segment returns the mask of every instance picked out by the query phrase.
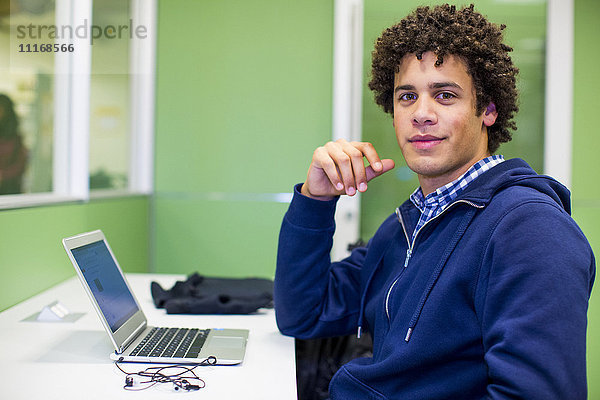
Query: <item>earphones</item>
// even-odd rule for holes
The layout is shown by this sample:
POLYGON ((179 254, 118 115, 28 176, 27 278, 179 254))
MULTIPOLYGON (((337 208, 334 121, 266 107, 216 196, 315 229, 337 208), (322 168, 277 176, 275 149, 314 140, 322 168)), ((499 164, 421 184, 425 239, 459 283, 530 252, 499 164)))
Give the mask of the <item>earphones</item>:
POLYGON ((199 390, 199 389, 204 387, 205 385, 203 380, 202 383, 202 387, 199 385, 193 385, 189 383, 186 379, 181 379, 181 381, 174 381, 174 390, 177 391, 181 389, 186 391, 199 390))
POLYGON ((160 380, 136 381, 131 375, 126 375, 124 389, 137 391, 140 390, 144 390, 152 386, 157 383, 168 383, 170 380, 173 384, 173 389, 176 391, 182 390, 183 391, 193 391, 198 390, 205 387, 205 382, 199 378, 190 378, 193 379, 197 379, 199 384, 194 385, 190 383, 187 379, 179 378, 172 379, 167 377, 163 375, 160 380), (147 386, 140 386, 145 385, 147 386))
POLYGON ((195 391, 204 388, 206 385, 204 381, 195 374, 194 369, 202 365, 215 365, 217 360, 213 355, 199 363, 190 366, 180 365, 154 366, 138 372, 128 372, 122 369, 119 363, 123 360, 122 358, 115 362, 116 367, 125 374, 125 382, 123 389, 131 391, 139 391, 147 389, 159 383, 172 383, 174 391, 195 391))
POLYGON ((486 115, 490 115, 488 114, 496 112, 496 107, 494 103, 492 102, 490 102, 486 109, 486 115))

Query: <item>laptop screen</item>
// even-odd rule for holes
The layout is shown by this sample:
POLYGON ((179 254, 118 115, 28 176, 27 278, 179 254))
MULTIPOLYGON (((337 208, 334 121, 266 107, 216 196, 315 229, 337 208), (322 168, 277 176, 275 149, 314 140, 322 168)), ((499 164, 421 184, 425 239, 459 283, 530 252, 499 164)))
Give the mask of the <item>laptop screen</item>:
POLYGON ((104 241, 100 240, 77 248, 70 249, 92 293, 112 331, 114 332, 139 310, 137 305, 121 274, 119 269, 114 260, 104 241))

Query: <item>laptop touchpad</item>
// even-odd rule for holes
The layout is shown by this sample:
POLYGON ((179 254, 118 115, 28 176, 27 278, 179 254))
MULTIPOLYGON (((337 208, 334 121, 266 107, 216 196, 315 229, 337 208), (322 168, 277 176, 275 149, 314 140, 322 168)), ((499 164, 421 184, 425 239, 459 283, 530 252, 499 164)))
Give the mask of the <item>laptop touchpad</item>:
POLYGON ((210 347, 233 348, 238 349, 243 347, 244 342, 244 338, 240 337, 218 336, 213 336, 210 342, 210 347))

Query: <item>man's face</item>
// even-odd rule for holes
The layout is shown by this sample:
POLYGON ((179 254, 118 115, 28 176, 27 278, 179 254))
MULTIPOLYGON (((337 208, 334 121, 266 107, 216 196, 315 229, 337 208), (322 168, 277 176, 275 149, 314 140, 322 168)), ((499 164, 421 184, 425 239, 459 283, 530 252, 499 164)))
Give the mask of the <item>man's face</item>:
POLYGON ((450 55, 444 56, 444 62, 438 67, 433 66, 438 58, 433 52, 426 52, 420 61, 413 54, 406 55, 401 62, 399 72, 395 74, 394 113, 394 125, 398 143, 408 166, 419 175, 420 184, 426 194, 439 187, 456 179, 465 172, 476 162, 490 155, 487 148, 487 127, 493 124, 497 115, 495 111, 476 116, 476 98, 472 78, 467 72, 466 66, 461 59, 450 55))

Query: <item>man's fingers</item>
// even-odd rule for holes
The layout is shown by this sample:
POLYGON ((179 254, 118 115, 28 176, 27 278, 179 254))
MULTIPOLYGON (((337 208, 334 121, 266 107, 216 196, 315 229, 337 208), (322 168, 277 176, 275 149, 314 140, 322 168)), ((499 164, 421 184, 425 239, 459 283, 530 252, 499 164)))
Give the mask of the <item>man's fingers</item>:
POLYGON ((340 177, 339 171, 334 162, 329 158, 322 166, 330 181, 335 190, 340 191, 344 191, 344 185, 340 177))
POLYGON ((343 191, 344 185, 340 176, 339 171, 336 164, 330 156, 328 149, 324 146, 319 148, 315 152, 313 160, 317 167, 322 169, 324 171, 335 190, 339 191, 343 191))
POLYGON ((367 181, 369 181, 376 177, 377 177, 387 172, 395 167, 395 164, 393 160, 389 159, 384 159, 380 161, 381 163, 381 168, 380 170, 376 170, 371 166, 367 167, 366 172, 367 177, 367 181))
POLYGON ((361 151, 364 156, 367 160, 371 167, 376 171, 382 171, 383 165, 379 156, 374 147, 371 143, 367 142, 351 142, 350 144, 354 147, 361 151))
POLYGON ((357 190, 361 192, 366 191, 367 187, 367 179, 365 166, 363 160, 365 156, 361 149, 354 145, 355 142, 351 143, 344 141, 338 141, 341 147, 345 154, 349 157, 351 164, 354 183, 354 187, 350 190, 357 190))
POLYGON ((381 160, 372 145, 366 142, 350 142, 340 139, 335 142, 330 142, 316 149, 313 155, 313 159, 303 189, 310 196, 322 198, 343 194, 352 196, 359 192, 366 192, 368 181, 388 171, 394 167, 394 162, 389 159, 381 160), (370 166, 365 167, 365 157, 370 166))
POLYGON ((351 196, 355 194, 357 185, 354 172, 354 162, 353 158, 354 154, 348 154, 348 149, 344 144, 337 142, 330 142, 325 145, 325 147, 331 159, 335 163, 345 189, 345 193, 351 196))

